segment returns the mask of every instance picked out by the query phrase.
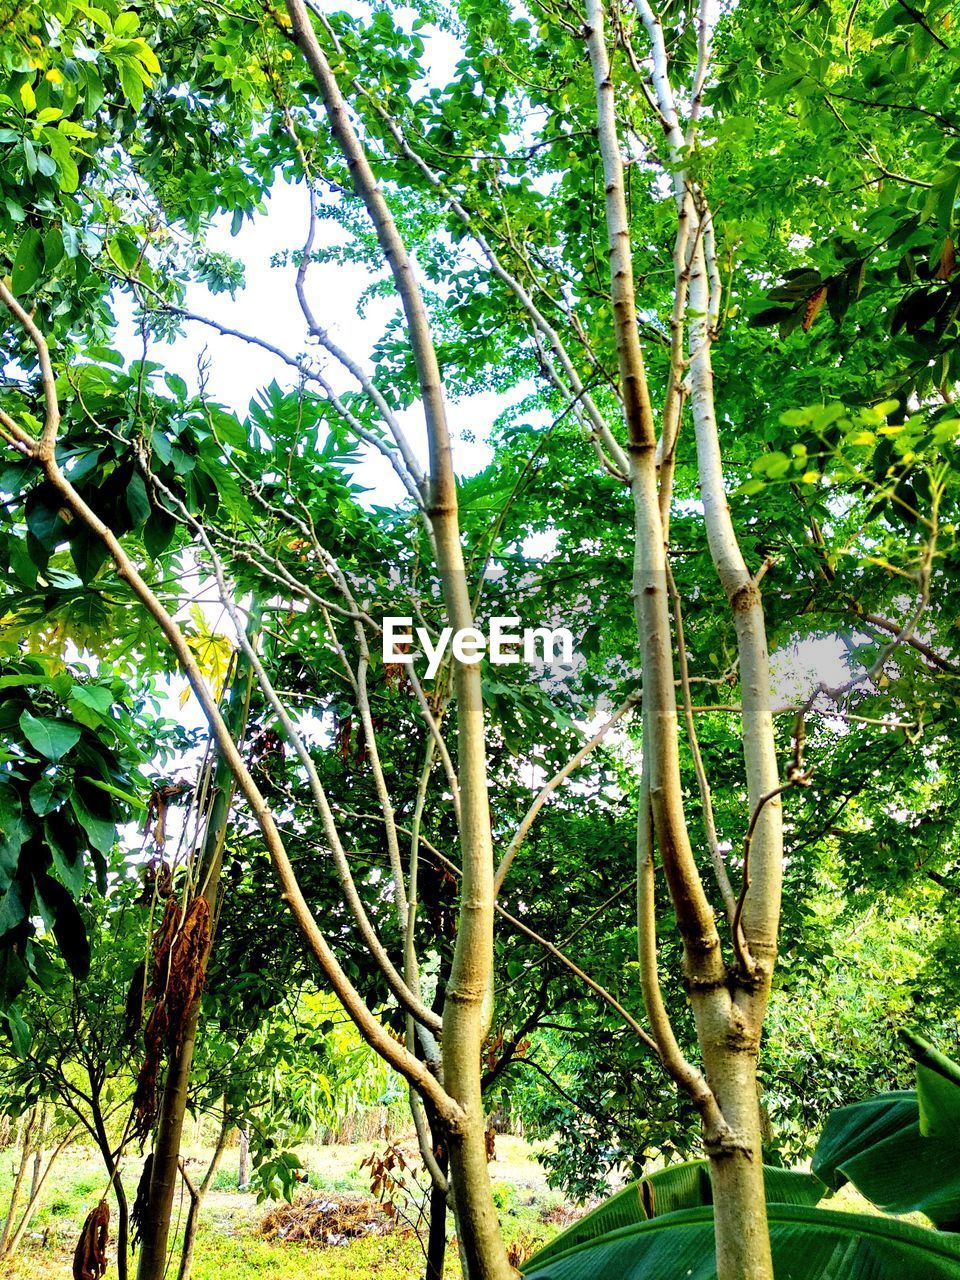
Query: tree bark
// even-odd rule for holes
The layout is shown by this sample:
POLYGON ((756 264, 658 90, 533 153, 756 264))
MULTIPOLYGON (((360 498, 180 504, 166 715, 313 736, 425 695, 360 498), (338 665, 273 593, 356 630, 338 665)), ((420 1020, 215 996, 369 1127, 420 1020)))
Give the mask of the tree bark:
MULTIPOLYGON (((442 1187, 432 1182, 430 1198, 429 1224, 425 1276, 425 1280, 443 1280, 447 1242, 447 1195, 442 1187)), ((448 1165, 445 1155, 441 1153, 436 1159, 442 1173, 446 1174, 448 1165)))
POLYGON ((11 1257, 15 1254, 33 1216, 48 1177, 59 1156, 72 1140, 77 1127, 75 1123, 57 1146, 53 1148, 45 1166, 32 1184, 30 1197, 19 1224, 2 1253, 3 1258, 11 1257))
POLYGON ((118 1280, 128 1280, 130 1250, 129 1233, 129 1209, 124 1187, 118 1166, 119 1154, 115 1153, 111 1145, 99 1100, 99 1093, 95 1090, 91 1097, 91 1116, 93 1124, 94 1135, 114 1191, 117 1207, 116 1261, 118 1280))
POLYGON ((45 1105, 41 1105, 40 1117, 36 1137, 36 1147, 33 1159, 33 1166, 29 1199, 31 1203, 35 1201, 42 1173, 44 1150, 44 1142, 49 1119, 48 1110, 45 1105))
POLYGON ((719 1280, 771 1280, 773 1274, 766 1206, 761 1148, 762 1142, 756 1071, 757 1057, 755 1049, 738 1050, 728 1044, 715 1047, 704 1044, 703 1051, 709 1080, 717 1096, 723 1116, 739 1143, 710 1154, 710 1176, 713 1191, 717 1272, 719 1280))
POLYGON ((611 68, 605 44, 603 0, 587 0, 587 34, 598 108, 598 130, 604 169, 612 300, 629 448, 635 523, 634 595, 643 671, 643 774, 638 812, 638 940, 644 1000, 664 1067, 701 1110, 714 1195, 718 1280, 773 1280, 763 1181, 756 1069, 759 1041, 775 957, 779 917, 782 843, 765 629, 759 593, 744 563, 727 506, 714 402, 710 354, 717 308, 705 244, 713 244, 711 215, 687 168, 709 60, 714 15, 710 0, 701 0, 698 17, 700 36, 687 136, 680 128, 660 18, 647 0, 633 0, 650 40, 651 81, 670 156, 678 220, 670 373, 661 440, 665 473, 660 477, 638 332, 631 244, 611 68), (742 681, 744 757, 756 862, 744 869, 744 887, 732 923, 736 970, 728 973, 713 915, 691 848, 679 762, 679 732, 674 676, 674 642, 669 609, 667 555, 673 451, 680 422, 683 334, 689 333, 689 378, 707 542, 735 624, 742 681), (684 1060, 662 998, 657 971, 654 899, 655 850, 660 856, 683 942, 684 968, 705 1073, 684 1060))
MULTIPOLYGON (((444 1088, 461 1110, 447 1125, 450 1175, 459 1237, 471 1280, 511 1280, 516 1275, 506 1256, 488 1174, 481 1086, 481 1050, 492 1012, 493 986, 494 866, 486 774, 485 723, 480 667, 455 661, 453 676, 457 718, 462 880, 458 929, 443 1014, 442 1047, 444 1088)), ((430 462, 430 517, 448 624, 456 631, 473 626, 473 617, 461 546, 456 488, 442 379, 424 301, 405 245, 350 118, 346 102, 316 34, 303 0, 287 0, 293 35, 315 79, 335 139, 349 167, 355 189, 363 201, 392 274, 403 307, 426 422, 430 462)))
POLYGON ((249 1185, 249 1132, 245 1129, 240 1130, 239 1143, 238 1186, 238 1191, 245 1191, 249 1185))

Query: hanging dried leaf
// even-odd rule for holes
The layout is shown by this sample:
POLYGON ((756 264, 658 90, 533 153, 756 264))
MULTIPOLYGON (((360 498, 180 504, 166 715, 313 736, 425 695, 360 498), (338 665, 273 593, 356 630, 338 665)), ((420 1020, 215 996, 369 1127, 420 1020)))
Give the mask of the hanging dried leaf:
POLYGON ((73 1264, 73 1280, 101 1280, 107 1270, 106 1248, 108 1241, 108 1234, 110 1213, 107 1201, 103 1200, 90 1213, 85 1221, 74 1255, 73 1264))
POLYGON ((488 1127, 485 1131, 484 1137, 485 1139, 485 1148, 486 1158, 488 1163, 496 1160, 496 1136, 495 1131, 492 1127, 488 1127))
POLYGON ((152 834, 157 850, 162 852, 166 837, 166 816, 170 804, 193 792, 193 787, 185 781, 155 787, 151 794, 148 803, 144 830, 152 834))
POLYGON ((202 993, 211 940, 211 911, 207 900, 199 896, 191 902, 184 913, 178 900, 171 897, 167 902, 163 918, 153 938, 154 960, 152 980, 147 993, 155 1002, 144 1028, 144 1057, 138 1077, 133 1104, 132 1135, 143 1145, 152 1130, 159 1110, 159 1079, 165 1056, 174 1057, 181 1049, 190 1016, 202 993))
POLYGON ((807 299, 802 322, 802 328, 805 333, 810 330, 827 298, 827 285, 821 285, 807 299))
POLYGON ((169 970, 165 992, 167 1011, 167 1033, 168 1047, 171 1053, 177 1052, 182 1041, 188 1019, 203 990, 205 971, 211 943, 211 915, 209 903, 199 896, 189 906, 181 926, 174 937, 170 952, 169 970))
POLYGON ((152 1009, 144 1030, 145 1053, 138 1077, 133 1102, 133 1123, 131 1128, 133 1136, 142 1145, 151 1132, 159 1111, 159 1078, 167 1035, 167 1011, 165 1002, 162 997, 152 1009))
POLYGON ((173 881, 171 867, 165 859, 155 856, 146 863, 141 872, 142 891, 138 900, 138 905, 149 906, 155 897, 160 900, 167 900, 173 892, 173 881))
POLYGON ((949 280, 955 272, 957 264, 955 244, 952 238, 948 237, 945 240, 935 278, 944 281, 949 280))
POLYGON ((131 1212, 130 1219, 131 1232, 130 1237, 131 1248, 135 1251, 143 1236, 143 1231, 149 1206, 149 1194, 153 1163, 152 1151, 145 1159, 137 1189, 135 1201, 131 1212))
POLYGON ((156 996, 162 993, 166 987, 169 957, 181 919, 182 908, 178 899, 172 897, 167 900, 162 919, 153 936, 152 945, 154 961, 152 982, 148 991, 148 996, 156 996))

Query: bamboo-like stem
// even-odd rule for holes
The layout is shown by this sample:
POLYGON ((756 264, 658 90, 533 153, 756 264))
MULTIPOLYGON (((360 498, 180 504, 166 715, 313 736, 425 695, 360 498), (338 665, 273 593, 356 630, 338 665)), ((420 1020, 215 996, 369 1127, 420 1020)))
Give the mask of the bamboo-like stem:
MULTIPOLYGON (((464 1120, 457 1131, 450 1131, 450 1170, 458 1221, 458 1234, 469 1269, 489 1280, 507 1280, 514 1275, 501 1238, 487 1167, 479 1057, 492 1013, 494 896, 492 838, 487 790, 485 717, 479 666, 456 661, 453 674, 458 732, 461 855, 463 876, 456 944, 446 990, 442 1039, 445 1089, 456 1099, 464 1120)), ((425 305, 406 247, 355 130, 338 83, 312 25, 304 0, 285 0, 294 39, 310 69, 322 99, 333 137, 345 160, 355 188, 366 209, 391 272, 403 308, 427 430, 430 464, 429 510, 448 623, 457 631, 472 627, 473 615, 461 547, 455 478, 442 381, 425 305)))

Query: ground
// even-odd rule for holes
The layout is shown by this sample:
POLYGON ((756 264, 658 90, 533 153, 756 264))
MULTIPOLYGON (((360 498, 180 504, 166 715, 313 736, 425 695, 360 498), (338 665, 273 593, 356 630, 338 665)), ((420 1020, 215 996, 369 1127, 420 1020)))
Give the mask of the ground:
MULTIPOLYGON (((422 1274, 422 1252, 413 1232, 392 1230, 322 1247, 322 1266, 318 1266, 318 1247, 265 1237, 266 1220, 276 1203, 258 1205, 254 1195, 237 1192, 238 1149, 229 1149, 203 1209, 192 1280, 290 1280, 320 1274, 327 1280, 374 1276, 381 1280, 414 1280, 422 1274)), ((106 1180, 100 1159, 90 1150, 78 1149, 65 1153, 49 1178, 42 1204, 16 1257, 0 1269, 5 1280, 60 1280, 70 1274, 71 1259, 84 1217, 101 1196, 106 1180)), ((500 1136, 491 1170, 506 1240, 530 1252, 569 1221, 571 1215, 561 1196, 548 1188, 532 1147, 519 1138, 500 1136)), ((350 1207, 370 1196, 369 1171, 360 1163, 380 1145, 370 1144, 299 1148, 310 1182, 299 1191, 296 1200, 350 1207)), ((0 1153, 0 1204, 6 1205, 18 1152, 11 1147, 0 1153)), ((188 1149, 190 1174, 201 1170, 210 1153, 200 1147, 188 1149)), ((460 1280, 455 1247, 449 1251, 448 1280, 460 1280)), ((175 1224, 186 1218, 186 1195, 175 1211, 175 1224)), ((127 1182, 132 1200, 136 1174, 132 1168, 127 1182)), ((176 1277, 176 1264, 169 1268, 170 1280, 176 1277)), ((117 1275, 112 1264, 107 1278, 117 1275)))

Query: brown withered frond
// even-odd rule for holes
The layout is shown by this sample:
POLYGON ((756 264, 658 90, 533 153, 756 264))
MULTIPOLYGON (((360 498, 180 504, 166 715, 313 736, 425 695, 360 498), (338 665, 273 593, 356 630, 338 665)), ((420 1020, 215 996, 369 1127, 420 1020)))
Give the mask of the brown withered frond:
POLYGON ((151 1152, 145 1159, 136 1194, 135 1202, 130 1215, 131 1236, 130 1241, 132 1250, 136 1251, 137 1246, 141 1242, 149 1204, 149 1195, 153 1164, 153 1153, 151 1152))
POLYGON ((211 943, 211 913, 209 903, 199 896, 188 907, 181 926, 175 936, 170 951, 169 966, 165 994, 167 1008, 168 1044, 171 1053, 177 1051, 182 1041, 188 1019, 203 990, 205 971, 211 943))
POLYGON ((133 1136, 143 1145, 155 1122, 159 1107, 159 1080, 164 1057, 173 1058, 181 1049, 190 1016, 202 993, 211 940, 211 913, 209 903, 199 896, 191 902, 184 913, 175 898, 168 900, 163 919, 154 936, 154 970, 148 994, 156 1001, 144 1027, 144 1058, 138 1077, 134 1100, 133 1136))
POLYGON ((153 1007, 144 1028, 144 1057, 138 1077, 133 1103, 134 1117, 132 1127, 133 1137, 142 1144, 150 1134, 159 1111, 159 1077, 162 1064, 167 1033, 167 1013, 165 1001, 161 999, 153 1007))
POLYGON ((106 1201, 102 1200, 90 1213, 84 1223, 82 1231, 75 1250, 73 1262, 73 1280, 101 1280, 107 1269, 106 1249, 108 1241, 110 1210, 106 1201))

